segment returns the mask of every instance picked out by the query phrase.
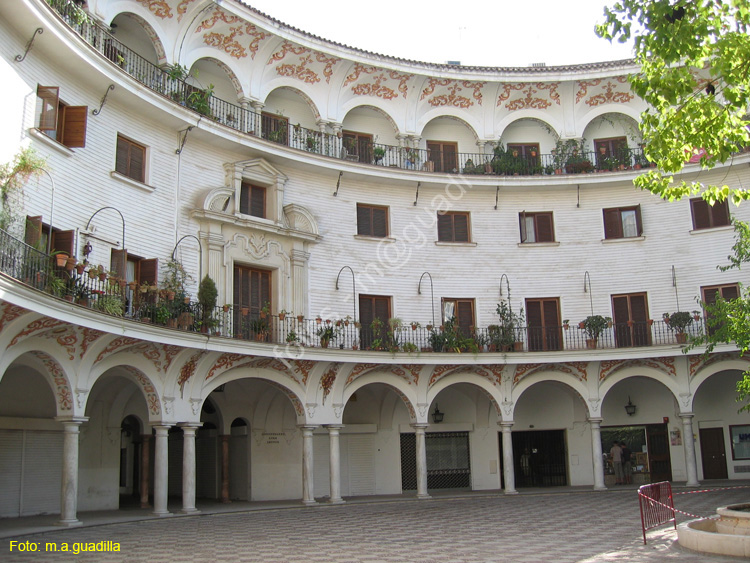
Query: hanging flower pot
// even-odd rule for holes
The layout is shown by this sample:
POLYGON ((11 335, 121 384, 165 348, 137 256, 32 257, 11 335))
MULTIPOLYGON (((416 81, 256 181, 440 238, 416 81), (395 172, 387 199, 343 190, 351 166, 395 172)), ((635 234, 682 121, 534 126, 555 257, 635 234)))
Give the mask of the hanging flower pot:
POLYGON ((84 273, 86 265, 82 263, 79 263, 75 265, 75 268, 78 275, 82 275, 84 273))
POLYGON ((69 257, 66 262, 65 267, 65 269, 69 272, 71 272, 74 268, 76 264, 76 259, 72 257, 69 257))
POLYGON ((302 323, 304 319, 304 315, 297 315, 297 321, 300 323, 302 323))
POLYGON ((243 316, 247 316, 249 312, 249 307, 241 307, 241 313, 243 316))
POLYGON ((174 300, 175 296, 175 292, 171 290, 167 290, 166 292, 166 296, 167 300, 171 301, 174 300))
POLYGON ((322 318, 320 317, 316 317, 316 319, 315 319, 317 324, 321 324, 322 322, 322 318))
POLYGON ((228 304, 224 304, 222 308, 224 313, 227 313, 229 310, 230 306, 228 304))
POLYGON ((98 277, 99 281, 104 282, 107 278, 107 273, 105 272, 100 272, 99 274, 98 272, 98 277))
POLYGON ((94 279, 96 278, 98 274, 98 270, 91 268, 93 269, 89 269, 88 272, 89 278, 94 279))
POLYGON ((57 266, 62 268, 65 267, 69 257, 69 255, 65 253, 60 253, 55 255, 56 261, 57 266))

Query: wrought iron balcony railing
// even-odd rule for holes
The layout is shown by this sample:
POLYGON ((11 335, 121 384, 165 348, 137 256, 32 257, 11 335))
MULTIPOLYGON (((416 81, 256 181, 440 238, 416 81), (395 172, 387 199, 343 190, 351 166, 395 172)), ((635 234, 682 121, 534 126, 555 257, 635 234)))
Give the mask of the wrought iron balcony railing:
POLYGON ((367 142, 359 142, 332 134, 290 124, 287 118, 262 114, 216 97, 211 87, 200 87, 190 83, 185 69, 180 67, 162 68, 145 59, 112 35, 107 27, 97 22, 71 0, 45 0, 59 16, 91 46, 141 84, 183 106, 237 131, 299 150, 348 161, 371 165, 444 174, 525 176, 605 172, 649 166, 640 148, 620 150, 617 154, 583 153, 563 158, 554 154, 520 155, 516 157, 500 158, 495 154, 463 153, 446 150, 422 149, 367 142))
MULTIPOLYGON (((0 229, 0 272, 16 281, 58 298, 102 313, 173 329, 207 334, 213 336, 286 346, 415 353, 422 352, 472 353, 489 352, 530 352, 658 346, 684 344, 685 340, 664 321, 652 321, 619 323, 606 327, 597 339, 593 339, 578 325, 542 327, 492 325, 461 330, 451 321, 442 326, 375 322, 369 326, 362 326, 354 319, 306 318, 289 314, 273 314, 237 305, 224 305, 210 308, 192 300, 183 293, 175 295, 154 285, 136 285, 93 267, 75 263, 74 259, 56 261, 59 256, 49 256, 0 229)), ((703 322, 698 320, 688 325, 685 338, 702 335, 703 322)))

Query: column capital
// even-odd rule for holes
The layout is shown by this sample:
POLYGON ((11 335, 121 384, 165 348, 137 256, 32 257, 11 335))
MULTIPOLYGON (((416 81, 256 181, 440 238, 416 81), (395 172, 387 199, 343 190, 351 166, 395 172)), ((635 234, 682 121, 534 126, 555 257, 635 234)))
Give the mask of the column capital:
POLYGON ((307 433, 311 433, 316 429, 317 429, 319 425, 309 424, 301 424, 296 426, 302 430, 303 433, 309 432, 307 433))
POLYGON ((497 422, 498 426, 500 426, 503 430, 504 431, 510 431, 510 430, 515 423, 511 420, 512 421, 507 421, 503 420, 497 422))
POLYGON ((593 424, 602 424, 600 423, 604 420, 603 419, 602 417, 589 417, 587 418, 588 422, 589 422, 593 424))
POLYGON ((201 422, 181 422, 183 423, 178 423, 177 426, 181 428, 200 428, 205 423, 201 422))
POLYGON ((347 425, 341 424, 324 424, 323 427, 329 430, 339 430, 345 427, 347 425))
POLYGON ((74 425, 79 426, 83 423, 88 421, 89 417, 62 416, 61 416, 53 418, 54 420, 63 424, 63 425, 67 425, 71 424, 74 425))
POLYGON ((683 419, 689 419, 694 417, 695 416, 694 412, 680 412, 678 416, 683 419))
POLYGON ((429 427, 430 425, 431 424, 424 422, 426 423, 413 423, 409 425, 416 430, 423 430, 429 427))

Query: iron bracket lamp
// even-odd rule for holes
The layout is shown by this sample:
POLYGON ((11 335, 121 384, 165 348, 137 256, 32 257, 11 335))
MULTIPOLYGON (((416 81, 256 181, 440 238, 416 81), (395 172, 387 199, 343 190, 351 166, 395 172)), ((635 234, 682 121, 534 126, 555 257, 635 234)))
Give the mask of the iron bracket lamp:
POLYGON ((636 405, 632 404, 631 400, 629 395, 628 399, 628 403, 624 406, 626 413, 630 416, 634 415, 636 411, 636 405))
POLYGON ((440 411, 439 411, 437 403, 435 409, 432 414, 433 422, 437 424, 442 422, 444 418, 444 413, 440 411))

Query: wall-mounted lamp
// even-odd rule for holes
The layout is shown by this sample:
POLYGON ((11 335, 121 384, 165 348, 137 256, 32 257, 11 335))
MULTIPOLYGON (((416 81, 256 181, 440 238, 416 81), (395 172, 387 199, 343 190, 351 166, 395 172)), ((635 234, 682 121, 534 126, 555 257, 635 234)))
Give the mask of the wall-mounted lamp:
POLYGON ((628 402, 629 403, 624 406, 626 413, 630 416, 634 415, 636 411, 636 405, 632 404, 631 400, 629 395, 628 402))
POLYGON ((433 422, 437 424, 442 422, 444 418, 444 413, 440 411, 439 411, 437 403, 434 411, 432 414, 433 422))

